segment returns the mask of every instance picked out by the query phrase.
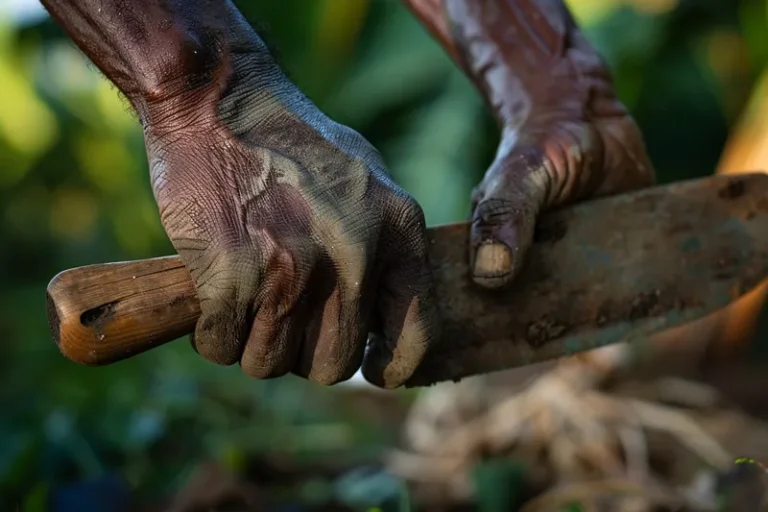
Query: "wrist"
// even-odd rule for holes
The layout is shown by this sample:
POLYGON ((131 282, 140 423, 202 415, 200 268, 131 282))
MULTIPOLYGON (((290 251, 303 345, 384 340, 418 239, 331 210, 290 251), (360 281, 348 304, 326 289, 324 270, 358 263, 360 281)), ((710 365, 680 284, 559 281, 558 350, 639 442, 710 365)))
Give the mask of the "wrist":
POLYGON ((224 120, 233 125, 243 124, 239 116, 252 110, 254 105, 264 104, 272 91, 285 88, 287 79, 271 56, 266 46, 254 31, 250 39, 234 38, 228 34, 208 34, 206 38, 195 38, 186 43, 175 54, 174 65, 165 69, 162 75, 152 82, 152 86, 142 90, 135 105, 144 124, 162 131, 198 127, 209 129, 213 123, 224 120))
POLYGON ((136 109, 143 124, 159 128, 168 123, 174 127, 199 124, 215 114, 217 103, 246 84, 252 93, 268 87, 282 76, 266 45, 233 4, 227 0, 212 2, 205 0, 163 0, 161 13, 152 13, 160 8, 157 0, 138 0, 149 13, 149 20, 165 19, 163 27, 144 27, 144 39, 122 54, 120 73, 106 73, 118 86, 136 109))

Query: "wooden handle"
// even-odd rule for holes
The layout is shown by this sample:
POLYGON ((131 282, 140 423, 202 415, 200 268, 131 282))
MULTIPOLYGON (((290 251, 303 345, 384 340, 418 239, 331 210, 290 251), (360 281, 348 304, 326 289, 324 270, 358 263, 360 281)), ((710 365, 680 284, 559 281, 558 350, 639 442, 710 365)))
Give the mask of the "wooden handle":
POLYGON ((169 256, 136 261, 90 265, 60 272, 50 283, 47 290, 47 305, 49 324, 55 341, 64 355, 75 362, 93 366, 109 364, 135 355, 178 338, 192 332, 201 313, 199 303, 192 278, 178 256, 169 256))
MULTIPOLYGON (((746 293, 768 276, 768 174, 751 174, 738 176, 717 176, 650 188, 633 193, 596 200, 546 214, 538 223, 535 241, 520 276, 507 291, 485 291, 471 283, 467 261, 469 233, 467 222, 428 229, 430 255, 443 322, 443 337, 410 385, 420 385, 523 365, 662 330, 707 315, 746 293)), ((49 326, 62 353, 71 360, 88 365, 109 364, 140 353, 193 331, 200 312, 193 282, 177 256, 130 262, 92 265, 58 273, 48 287, 49 326)))

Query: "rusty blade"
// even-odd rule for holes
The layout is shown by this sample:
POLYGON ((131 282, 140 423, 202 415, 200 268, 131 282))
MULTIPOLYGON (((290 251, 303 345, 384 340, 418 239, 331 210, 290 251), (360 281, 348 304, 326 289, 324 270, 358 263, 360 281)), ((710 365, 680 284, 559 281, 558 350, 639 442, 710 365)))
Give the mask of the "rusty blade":
POLYGON ((717 176, 660 187, 591 202, 548 214, 539 221, 534 245, 519 277, 507 291, 484 291, 470 282, 466 251, 469 228, 464 224, 441 228, 430 243, 445 335, 407 385, 419 386, 525 365, 649 334, 705 316, 735 300, 768 277, 768 174, 750 174, 739 176, 717 176))

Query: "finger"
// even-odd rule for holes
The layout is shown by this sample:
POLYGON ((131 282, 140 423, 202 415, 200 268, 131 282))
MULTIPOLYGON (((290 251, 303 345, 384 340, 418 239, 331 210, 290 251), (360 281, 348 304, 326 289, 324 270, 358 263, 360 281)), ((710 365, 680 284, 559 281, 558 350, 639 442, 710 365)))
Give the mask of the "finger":
POLYGON ((244 372, 254 378, 270 378, 282 376, 290 371, 295 364, 303 338, 304 327, 308 318, 307 286, 314 266, 316 251, 308 244, 291 244, 289 240, 284 240, 282 247, 274 249, 265 270, 261 284, 259 310, 255 316, 245 348, 240 362, 244 372))
POLYGON ((399 232, 384 237, 385 243, 395 249, 389 261, 379 287, 376 302, 376 312, 381 322, 383 334, 371 336, 363 364, 363 375, 372 384, 389 389, 398 387, 405 383, 421 363, 430 348, 439 338, 439 318, 434 295, 433 279, 426 249, 424 215, 415 202, 409 201, 402 218, 406 219, 399 232))
POLYGON ((325 385, 331 385, 348 380, 356 373, 362 362, 367 336, 366 322, 360 319, 360 315, 344 314, 340 299, 341 295, 337 289, 329 298, 322 309, 316 313, 309 326, 294 373, 315 382, 325 385))
POLYGON ((536 218, 546 197, 549 184, 549 174, 537 152, 521 152, 492 166, 474 196, 475 205, 472 217, 470 263, 475 283, 487 288, 499 288, 510 282, 519 272, 533 239, 536 218))
POLYGON ((313 381, 326 385, 331 385, 347 380, 353 376, 361 365, 367 337, 370 312, 370 307, 366 307, 367 300, 355 289, 342 285, 334 288, 313 316, 308 327, 297 365, 294 373, 313 381))
POLYGON ((335 244, 329 248, 329 256, 317 266, 311 282, 310 301, 315 309, 308 327, 297 365, 294 373, 321 384, 330 385, 347 380, 355 374, 362 362, 372 305, 372 292, 371 279, 375 279, 375 275, 369 271, 370 252, 364 243, 346 245, 335 244))
POLYGON ((243 371, 252 378, 263 379, 280 377, 290 372, 296 363, 301 345, 303 340, 306 317, 305 312, 298 308, 285 315, 280 315, 263 307, 258 313, 254 321, 240 361, 243 371))
POLYGON ((258 266, 254 260, 225 253, 220 253, 210 258, 210 264, 201 266, 193 275, 195 280, 200 301, 201 314, 191 339, 194 349, 204 358, 212 362, 223 365, 231 365, 239 361, 248 331, 248 316, 252 308, 258 266))

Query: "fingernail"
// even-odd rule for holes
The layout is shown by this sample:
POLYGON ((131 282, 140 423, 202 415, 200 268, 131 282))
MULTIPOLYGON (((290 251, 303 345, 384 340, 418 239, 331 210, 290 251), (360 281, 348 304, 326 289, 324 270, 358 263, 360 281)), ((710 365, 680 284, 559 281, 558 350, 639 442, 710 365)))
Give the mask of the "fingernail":
POLYGON ((493 288, 502 286, 507 282, 512 272, 513 260, 512 255, 508 247, 503 244, 497 243, 482 244, 477 250, 475 256, 473 274, 475 282, 484 286, 493 288))
POLYGON ((391 360, 392 354, 385 350, 386 342, 384 336, 374 332, 370 332, 365 352, 362 368, 363 376, 371 383, 379 387, 383 387, 383 374, 387 364, 391 360))

